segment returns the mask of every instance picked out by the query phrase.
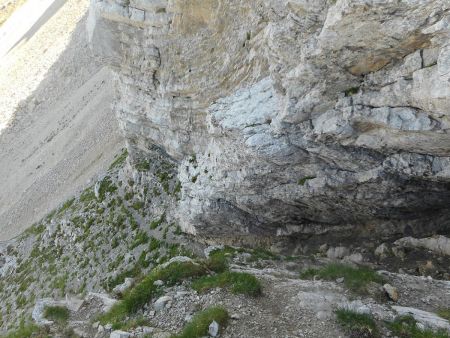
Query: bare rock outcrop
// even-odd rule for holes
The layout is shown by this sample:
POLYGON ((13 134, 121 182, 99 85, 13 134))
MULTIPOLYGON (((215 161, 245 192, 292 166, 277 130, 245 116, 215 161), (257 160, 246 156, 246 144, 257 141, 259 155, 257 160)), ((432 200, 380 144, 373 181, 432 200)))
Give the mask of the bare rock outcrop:
POLYGON ((298 239, 330 234, 335 237, 364 236, 420 235, 450 229, 450 136, 449 131, 450 103, 450 6, 447 0, 426 1, 416 0, 396 2, 384 0, 283 0, 195 0, 191 1, 175 0, 92 0, 88 27, 91 47, 117 69, 117 95, 114 108, 127 139, 132 161, 137 162, 149 157, 156 145, 179 164, 178 177, 182 185, 182 194, 174 215, 184 230, 203 238, 260 239, 288 236, 298 239))

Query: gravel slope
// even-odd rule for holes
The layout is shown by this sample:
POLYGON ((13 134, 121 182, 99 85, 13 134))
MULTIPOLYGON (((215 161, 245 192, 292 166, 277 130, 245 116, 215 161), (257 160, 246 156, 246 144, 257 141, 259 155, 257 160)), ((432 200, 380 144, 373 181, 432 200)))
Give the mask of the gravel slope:
POLYGON ((30 0, 13 15, 0 32, 0 45, 5 47, 5 40, 13 48, 0 58, 0 240, 8 239, 16 235, 82 188, 94 177, 104 170, 124 144, 110 106, 113 96, 112 74, 92 56, 86 42, 85 21, 89 1, 70 0, 65 2, 37 0, 30 0), (45 6, 39 15, 31 15, 32 4, 45 6), (26 22, 27 29, 14 29, 26 22))

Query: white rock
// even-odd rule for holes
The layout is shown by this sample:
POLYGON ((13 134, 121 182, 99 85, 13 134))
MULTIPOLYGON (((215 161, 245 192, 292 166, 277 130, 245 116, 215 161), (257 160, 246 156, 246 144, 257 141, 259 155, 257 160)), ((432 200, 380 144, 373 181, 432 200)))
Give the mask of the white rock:
POLYGON ((379 257, 382 258, 384 258, 388 256, 390 251, 388 246, 386 243, 382 243, 375 249, 374 254, 379 257))
POLYGON ((349 249, 346 247, 341 246, 339 247, 332 247, 327 250, 327 257, 331 259, 341 259, 350 254, 349 249))
POLYGON ((190 257, 184 256, 177 256, 172 258, 167 262, 165 263, 160 266, 161 268, 165 268, 172 264, 173 263, 182 263, 189 262, 195 264, 196 264, 190 257))
POLYGON ((219 324, 215 321, 213 321, 209 326, 208 332, 210 336, 215 337, 217 337, 219 332, 219 324))
POLYGON ((157 280, 153 283, 154 285, 159 287, 164 285, 164 282, 161 280, 157 280))
POLYGON ((409 315, 413 316, 415 320, 421 323, 427 327, 434 328, 440 328, 450 330, 450 325, 449 321, 444 319, 433 313, 428 312, 410 307, 392 306, 392 309, 396 311, 399 315, 403 316, 405 315, 409 315))
POLYGON ((160 311, 164 309, 168 303, 172 301, 172 297, 168 296, 162 296, 154 303, 154 307, 156 311, 160 311))
POLYGON ((398 293, 397 288, 396 288, 389 284, 384 284, 383 286, 383 290, 386 292, 390 299, 394 301, 395 302, 397 302, 399 298, 399 294, 398 293))
POLYGON ((131 336, 131 334, 127 332, 118 330, 115 330, 117 331, 113 331, 110 335, 110 338, 127 338, 131 336))
POLYGON ((115 287, 114 286, 113 293, 117 295, 122 295, 134 285, 134 279, 132 278, 125 278, 124 283, 120 284, 115 287))

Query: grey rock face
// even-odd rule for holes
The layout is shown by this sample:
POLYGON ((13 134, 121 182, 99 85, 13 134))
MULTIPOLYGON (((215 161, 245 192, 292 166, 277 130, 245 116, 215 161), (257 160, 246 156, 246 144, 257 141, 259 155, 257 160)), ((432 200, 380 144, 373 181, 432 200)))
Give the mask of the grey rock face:
POLYGON ((449 4, 447 0, 425 1, 350 1, 208 0, 196 1, 166 0, 92 1, 88 30, 92 47, 117 69, 117 98, 114 107, 129 146, 132 162, 148 157, 155 144, 179 164, 178 177, 182 185, 182 194, 174 215, 184 231, 209 239, 219 237, 232 239, 284 237, 308 238, 312 235, 377 236, 424 234, 449 227, 450 169, 450 45, 449 4))

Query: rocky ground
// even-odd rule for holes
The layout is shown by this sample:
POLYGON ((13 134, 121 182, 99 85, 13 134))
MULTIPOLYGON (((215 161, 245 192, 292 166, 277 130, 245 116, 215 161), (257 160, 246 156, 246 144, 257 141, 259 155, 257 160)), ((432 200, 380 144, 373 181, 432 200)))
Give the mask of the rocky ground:
MULTIPOLYGON (((384 337, 399 335, 388 324, 400 315, 411 314, 422 335, 413 335, 407 332, 399 337, 448 337, 448 333, 431 333, 422 330, 449 330, 448 311, 450 300, 449 256, 450 240, 443 236, 419 240, 409 237, 385 243, 357 243, 345 245, 330 242, 290 256, 260 248, 248 249, 225 247, 208 247, 185 236, 171 219, 169 210, 178 200, 181 188, 174 173, 175 166, 155 150, 152 158, 130 165, 127 161, 127 150, 116 156, 109 170, 98 182, 65 203, 15 240, 1 243, 0 280, 2 329, 6 337, 44 336, 63 337, 172 337, 207 309, 220 305, 226 310, 228 320, 220 322, 217 335, 228 337, 384 337), (120 319, 108 315, 117 304, 122 304, 153 272, 179 264, 188 264, 192 258, 196 267, 208 266, 201 274, 220 277, 223 272, 214 270, 208 263, 217 253, 225 259, 228 273, 255 277, 261 292, 236 291, 227 281, 201 290, 195 285, 201 276, 193 275, 178 279, 174 282, 156 281, 158 291, 146 298, 144 304, 120 319), (337 313, 343 309, 370 318, 375 325, 373 330, 347 319, 343 321, 337 313), (67 314, 62 322, 54 319, 45 311, 55 307, 66 309, 67 314), (188 262, 176 263, 168 264, 181 255, 188 262), (337 270, 330 274, 329 267, 337 270)), ((212 326, 210 335, 216 335, 212 326)))

